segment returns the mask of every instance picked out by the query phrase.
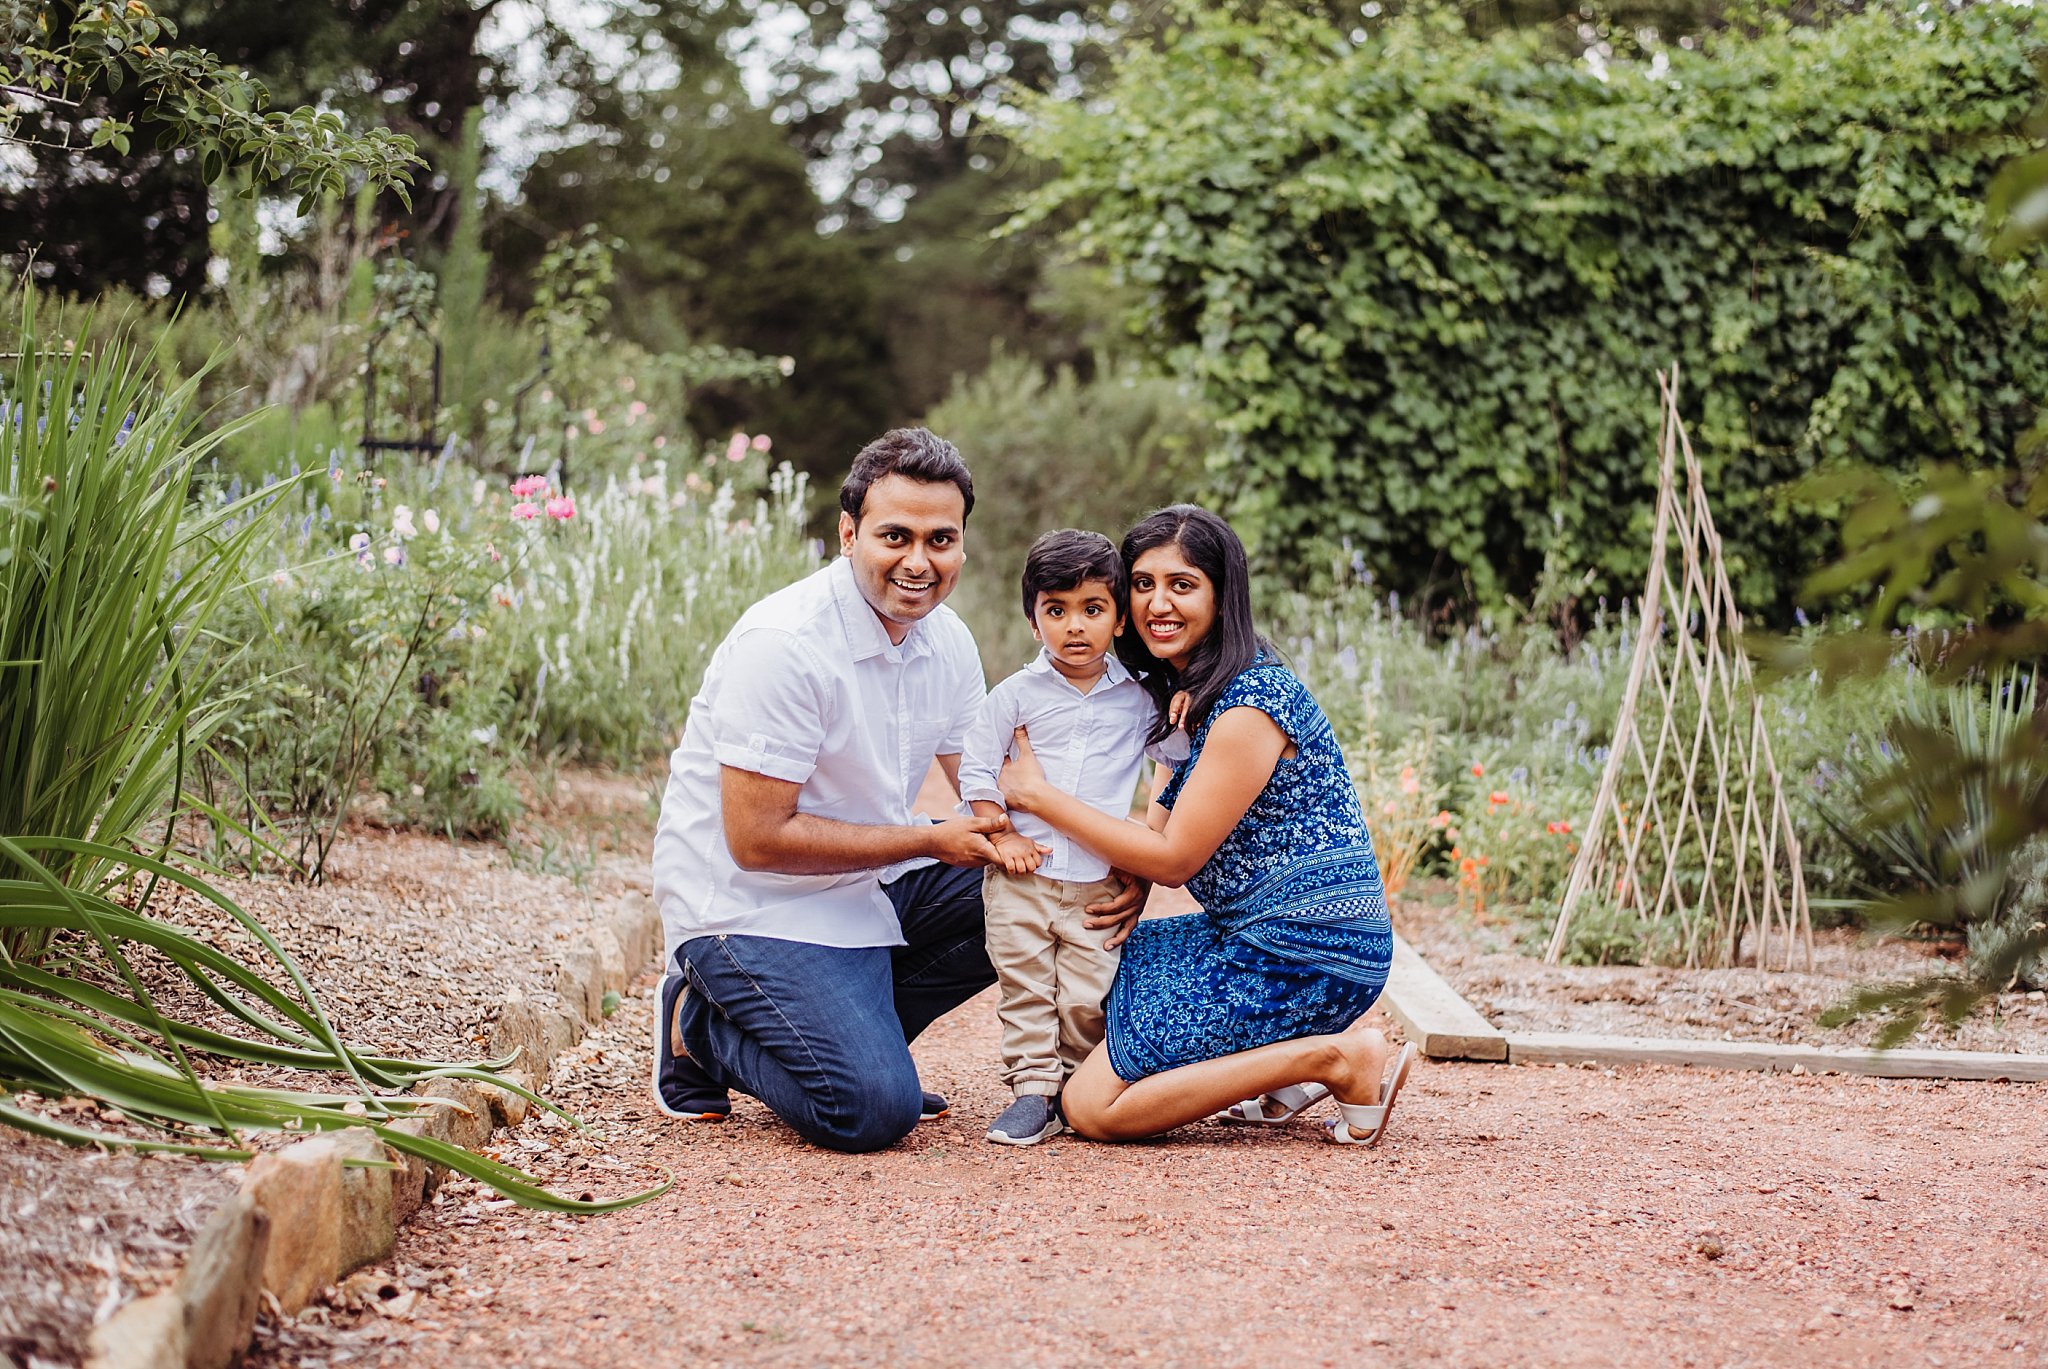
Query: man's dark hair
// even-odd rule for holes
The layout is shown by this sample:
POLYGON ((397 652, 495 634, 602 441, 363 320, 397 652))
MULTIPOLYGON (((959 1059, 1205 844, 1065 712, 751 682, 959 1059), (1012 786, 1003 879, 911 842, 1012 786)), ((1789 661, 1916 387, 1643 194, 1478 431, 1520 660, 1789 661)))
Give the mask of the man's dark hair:
POLYGON ((920 426, 893 429, 869 443, 856 457, 840 491, 840 507, 858 523, 862 517, 867 492, 875 482, 893 473, 924 483, 950 482, 960 489, 964 502, 963 521, 974 505, 973 478, 955 445, 920 426))
POLYGON ((1114 544, 1103 534, 1083 530, 1065 529, 1045 533, 1035 540, 1027 552, 1022 575, 1022 600, 1026 620, 1034 619, 1039 593, 1072 590, 1089 581, 1100 581, 1110 588, 1117 613, 1125 612, 1128 585, 1126 567, 1114 544))

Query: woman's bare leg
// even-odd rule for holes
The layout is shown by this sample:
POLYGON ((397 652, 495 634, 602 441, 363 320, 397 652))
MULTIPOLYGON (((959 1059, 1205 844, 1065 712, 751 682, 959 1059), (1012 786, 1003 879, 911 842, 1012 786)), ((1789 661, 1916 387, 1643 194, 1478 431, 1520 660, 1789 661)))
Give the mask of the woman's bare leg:
POLYGON ((1389 1047, 1383 1033, 1360 1020, 1344 1032, 1275 1043, 1225 1057, 1180 1067, 1127 1084, 1109 1066, 1106 1046, 1098 1046, 1070 1078, 1062 1098, 1065 1119, 1077 1133, 1095 1140, 1132 1140, 1156 1135, 1208 1116, 1229 1105, 1288 1085, 1311 1081, 1326 1084, 1340 1103, 1377 1103, 1389 1047))

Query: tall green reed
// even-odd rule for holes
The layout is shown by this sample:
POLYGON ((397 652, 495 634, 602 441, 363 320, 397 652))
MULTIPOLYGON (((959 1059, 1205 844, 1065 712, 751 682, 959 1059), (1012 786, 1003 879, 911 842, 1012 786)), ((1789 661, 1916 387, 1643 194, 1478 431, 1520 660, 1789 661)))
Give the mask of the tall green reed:
POLYGON ((450 1075, 516 1087, 486 1066, 377 1058, 346 1043, 328 1018, 309 979, 276 940, 219 888, 141 848, 159 820, 167 856, 177 816, 186 809, 185 770, 240 697, 215 687, 237 644, 217 640, 208 625, 229 597, 245 593, 244 560, 274 487, 207 509, 190 502, 193 469, 233 428, 201 429, 193 408, 196 379, 166 388, 156 382, 156 349, 134 349, 120 336, 85 353, 39 333, 33 297, 25 291, 0 406, 0 846, 0 1122, 70 1142, 183 1151, 225 1159, 248 1158, 243 1131, 368 1128, 395 1149, 447 1165, 532 1206, 587 1213, 647 1200, 662 1189, 605 1201, 561 1200, 513 1169, 395 1125, 440 1103, 379 1093, 450 1075), (184 888, 219 911, 264 952, 261 971, 148 912, 160 881, 184 888), (200 1077, 193 1053, 342 1077, 345 1090, 314 1092, 217 1084, 200 1077), (141 947, 241 1030, 167 1017, 135 966, 141 947), (114 1131, 59 1121, 16 1100, 28 1095, 95 1098, 143 1130, 114 1131), (116 897, 140 883, 140 898, 116 897))
MULTIPOLYGON (((199 431, 192 410, 198 376, 165 391, 153 382, 153 353, 135 349, 119 334, 88 354, 38 330, 34 297, 24 291, 11 361, 0 390, 0 721, 0 834, 89 838, 110 849, 136 843, 177 786, 181 770, 234 705, 211 690, 220 657, 207 635, 208 621, 239 584, 243 557, 256 529, 247 515, 264 493, 201 513, 187 507, 192 470, 235 426, 199 431)), ((49 869, 72 887, 92 887, 109 869, 99 856, 66 850, 48 855, 49 869)), ((0 939, 10 959, 34 955, 44 936, 10 929, 0 939)), ((19 861, 0 856, 0 875, 21 876, 19 861)))

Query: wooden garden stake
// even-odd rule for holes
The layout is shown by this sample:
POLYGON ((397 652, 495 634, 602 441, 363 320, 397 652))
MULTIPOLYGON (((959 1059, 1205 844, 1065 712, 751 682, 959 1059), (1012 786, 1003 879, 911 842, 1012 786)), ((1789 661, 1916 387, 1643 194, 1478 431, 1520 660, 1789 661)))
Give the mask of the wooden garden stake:
POLYGON ((1688 966, 1737 964, 1747 946, 1754 964, 1767 968, 1812 967, 1811 925, 1798 842, 1748 659, 1740 647, 1741 624, 1699 466, 1678 409, 1678 367, 1658 375, 1663 401, 1658 502, 1637 637, 1613 740, 1545 957, 1555 964, 1568 944, 1573 914, 1590 898, 1634 916, 1642 936, 1672 932, 1688 966))

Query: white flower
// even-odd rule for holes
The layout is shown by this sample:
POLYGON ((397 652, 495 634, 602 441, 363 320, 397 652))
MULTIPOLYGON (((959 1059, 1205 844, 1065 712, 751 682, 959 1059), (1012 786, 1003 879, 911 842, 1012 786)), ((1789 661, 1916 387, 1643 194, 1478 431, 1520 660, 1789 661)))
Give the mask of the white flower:
POLYGON ((421 516, 421 522, 426 532, 430 534, 438 534, 441 527, 440 517, 436 509, 428 508, 421 516))
POLYGON ((495 723, 485 727, 474 728, 470 731, 469 736, 471 740, 482 746, 489 746, 497 743, 499 732, 495 723))
POLYGON ((393 510, 392 521, 393 532, 401 539, 408 539, 418 535, 414 524, 412 511, 409 506, 399 505, 393 510))
POLYGON ((397 566, 403 563, 405 553, 402 547, 394 545, 385 549, 383 553, 383 560, 388 565, 397 566))
POLYGON ((271 580, 273 584, 281 588, 289 588, 293 582, 288 570, 280 569, 273 573, 271 580))
POLYGON ((371 544, 372 539, 367 533, 359 532, 351 536, 349 543, 349 548, 352 553, 360 553, 368 549, 371 544))

